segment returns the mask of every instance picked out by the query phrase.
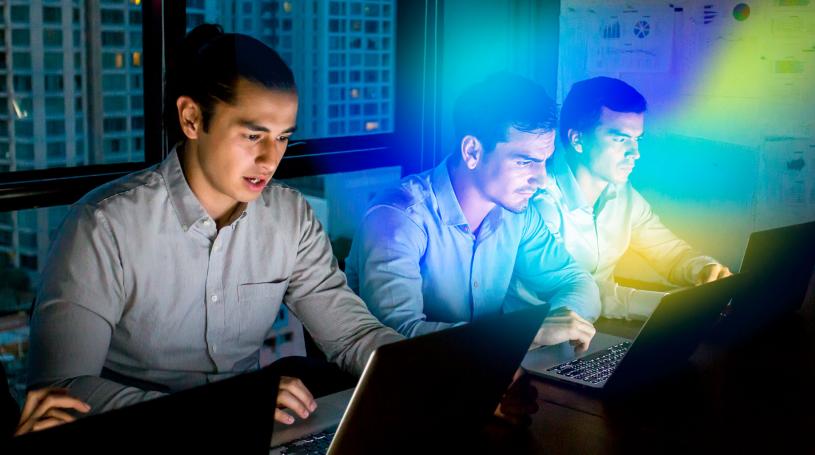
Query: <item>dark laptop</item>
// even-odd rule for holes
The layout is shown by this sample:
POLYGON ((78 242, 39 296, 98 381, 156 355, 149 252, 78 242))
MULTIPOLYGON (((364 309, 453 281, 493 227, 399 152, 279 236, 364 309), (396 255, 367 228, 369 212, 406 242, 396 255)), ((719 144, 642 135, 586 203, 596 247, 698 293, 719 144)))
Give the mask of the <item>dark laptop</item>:
POLYGON ((7 453, 141 453, 218 453, 267 454, 272 434, 279 377, 267 369, 256 371, 108 412, 79 419, 75 422, 13 438, 7 453))
POLYGON ((465 325, 383 346, 372 354, 356 388, 318 400, 318 408, 311 418, 287 429, 276 428, 271 454, 327 453, 332 454, 405 453, 427 453, 455 449, 457 442, 471 440, 472 432, 489 419, 504 394, 548 311, 548 305, 544 304, 526 310, 484 318, 465 325), (317 424, 327 426, 325 431, 313 433, 317 424))
POLYGON ((723 335, 733 338, 742 338, 747 337, 764 327, 768 327, 774 320, 794 312, 801 307, 812 280, 815 267, 815 221, 756 232, 750 236, 739 272, 751 276, 740 293, 735 295, 717 330, 723 335))
POLYGON ((717 322, 720 314, 736 291, 743 285, 744 277, 735 275, 711 283, 670 293, 663 297, 654 312, 643 326, 636 338, 632 340, 603 333, 596 333, 586 354, 576 354, 574 348, 567 342, 530 351, 523 361, 523 368, 538 376, 588 388, 607 390, 624 390, 644 384, 669 374, 681 367, 717 322))

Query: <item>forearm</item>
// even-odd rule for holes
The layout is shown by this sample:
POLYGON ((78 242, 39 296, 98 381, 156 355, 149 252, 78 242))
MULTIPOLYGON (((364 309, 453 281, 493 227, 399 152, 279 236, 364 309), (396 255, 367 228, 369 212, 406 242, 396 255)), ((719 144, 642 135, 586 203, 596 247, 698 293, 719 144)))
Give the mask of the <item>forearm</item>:
POLYGON ((658 305, 665 293, 661 292, 643 290, 621 286, 613 282, 608 283, 598 283, 600 290, 602 305, 602 316, 611 319, 642 320, 648 319, 658 305))
POLYGON ((132 405, 144 401, 164 396, 164 393, 153 391, 147 391, 133 387, 127 386, 96 376, 81 376, 55 382, 47 385, 67 388, 69 394, 92 406, 89 414, 96 414, 132 405))

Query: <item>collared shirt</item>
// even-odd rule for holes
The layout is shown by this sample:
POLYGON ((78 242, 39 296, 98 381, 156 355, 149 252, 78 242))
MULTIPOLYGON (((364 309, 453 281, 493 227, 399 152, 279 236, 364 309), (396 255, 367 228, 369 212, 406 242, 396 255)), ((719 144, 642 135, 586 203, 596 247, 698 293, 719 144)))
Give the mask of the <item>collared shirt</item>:
MULTIPOLYGON (((595 318, 600 311, 597 290, 591 279, 571 258, 566 251, 548 232, 538 213, 530 210, 516 214, 496 206, 482 222, 477 236, 471 233, 452 186, 446 160, 434 169, 403 179, 399 186, 378 196, 366 213, 355 236, 346 265, 349 284, 366 302, 374 315, 406 336, 420 335, 501 311, 513 275, 528 284, 533 296, 549 302, 553 308, 568 307, 589 318, 595 318)), ((508 309, 523 304, 513 299, 508 309)))
MULTIPOLYGON (((541 213, 549 230, 563 243, 574 258, 585 270, 589 271, 598 283, 603 301, 603 315, 609 317, 629 317, 633 312, 638 318, 646 317, 660 299, 651 297, 647 299, 650 309, 628 308, 631 291, 617 287, 613 279, 614 270, 619 260, 629 249, 639 254, 659 273, 671 282, 680 285, 692 285, 697 275, 705 265, 716 263, 715 259, 701 254, 670 231, 652 211, 647 201, 628 182, 620 187, 610 183, 592 207, 587 203, 563 153, 558 150, 547 164, 549 178, 544 189, 536 194, 531 205, 541 213)), ((641 300, 635 297, 634 304, 641 300)))
POLYGON ((374 347, 403 338, 377 321, 347 286, 344 274, 339 270, 326 234, 303 197, 295 190, 274 182, 219 231, 187 184, 175 150, 160 164, 103 186, 89 193, 71 208, 50 251, 32 320, 29 385, 57 384, 70 387, 71 393, 88 402, 96 412, 137 402, 158 395, 143 389, 181 390, 259 367, 259 348, 270 335, 282 302, 300 319, 328 358, 349 371, 360 373, 374 347), (104 377, 141 385, 139 389, 110 381, 104 377))

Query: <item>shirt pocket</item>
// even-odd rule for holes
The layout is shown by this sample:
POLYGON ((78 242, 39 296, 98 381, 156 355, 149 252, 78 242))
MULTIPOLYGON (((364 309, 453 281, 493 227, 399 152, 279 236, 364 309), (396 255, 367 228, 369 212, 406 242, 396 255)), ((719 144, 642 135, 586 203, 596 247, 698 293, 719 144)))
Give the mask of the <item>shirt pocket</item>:
POLYGON ((264 341, 271 331, 277 319, 288 284, 288 280, 277 282, 251 283, 239 285, 238 290, 239 314, 240 314, 239 323, 240 328, 239 337, 241 341, 250 342, 258 346, 264 341))

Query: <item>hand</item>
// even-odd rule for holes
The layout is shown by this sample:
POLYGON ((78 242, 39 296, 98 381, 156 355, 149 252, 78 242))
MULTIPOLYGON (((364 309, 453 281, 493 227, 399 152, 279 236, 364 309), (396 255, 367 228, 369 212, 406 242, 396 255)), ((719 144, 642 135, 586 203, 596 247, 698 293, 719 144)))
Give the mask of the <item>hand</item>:
POLYGON ((308 418, 310 414, 316 410, 317 406, 316 402, 306 387, 299 379, 290 377, 283 376, 280 380, 279 391, 277 397, 277 407, 274 418, 278 422, 289 425, 294 423, 294 417, 281 408, 287 408, 293 411, 303 419, 308 418))
POLYGON ((44 388, 28 392, 19 423, 15 432, 15 437, 32 431, 37 431, 53 427, 64 423, 73 422, 76 418, 62 409, 72 409, 85 414, 91 410, 89 405, 67 394, 67 389, 61 388, 44 388))
POLYGON ((733 275, 727 266, 718 263, 716 264, 709 264, 703 267, 697 277, 696 285, 700 285, 733 275))
POLYGON ((596 331, 593 325, 573 311, 565 309, 560 309, 549 315, 544 321, 535 338, 534 343, 542 345, 552 345, 561 343, 567 341, 571 341, 576 347, 578 353, 586 351, 596 331))
POLYGON ((495 411, 495 416, 513 424, 520 424, 527 425, 531 424, 531 415, 538 411, 539 407, 536 400, 538 395, 537 389, 529 382, 529 376, 520 368, 516 371, 513 381, 495 411))

